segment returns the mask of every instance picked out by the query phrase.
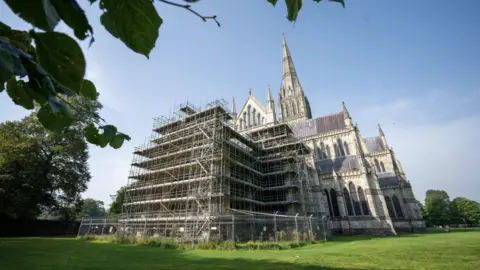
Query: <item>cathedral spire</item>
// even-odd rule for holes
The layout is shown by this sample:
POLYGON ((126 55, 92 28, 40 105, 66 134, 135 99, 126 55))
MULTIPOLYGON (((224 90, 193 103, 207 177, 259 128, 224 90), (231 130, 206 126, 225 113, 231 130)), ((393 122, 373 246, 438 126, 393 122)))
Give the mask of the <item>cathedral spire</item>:
POLYGON ((284 34, 282 32, 282 60, 283 64, 282 71, 282 87, 281 91, 284 96, 291 94, 289 93, 295 94, 298 92, 304 92, 300 84, 293 62, 284 34))

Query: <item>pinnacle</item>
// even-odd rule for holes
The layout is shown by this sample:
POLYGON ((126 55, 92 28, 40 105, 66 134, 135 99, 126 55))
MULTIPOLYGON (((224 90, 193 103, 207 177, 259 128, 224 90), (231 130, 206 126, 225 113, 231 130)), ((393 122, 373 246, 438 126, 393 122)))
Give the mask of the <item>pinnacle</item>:
POLYGON ((342 103, 342 104, 344 116, 345 119, 350 118, 351 118, 349 113, 343 100, 342 103))
POLYGON ((385 135, 379 123, 378 125, 378 129, 380 137, 381 136, 385 136, 385 135))

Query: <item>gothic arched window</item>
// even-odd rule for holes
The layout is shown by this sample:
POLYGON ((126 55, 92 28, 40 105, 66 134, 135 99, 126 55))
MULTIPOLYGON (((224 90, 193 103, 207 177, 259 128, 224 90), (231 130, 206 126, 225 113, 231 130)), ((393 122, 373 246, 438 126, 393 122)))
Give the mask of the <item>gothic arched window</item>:
POLYGON ((289 116, 289 108, 288 104, 285 104, 285 108, 284 113, 285 111, 285 117, 288 118, 289 116))
POLYGON ((331 158, 331 153, 329 145, 327 145, 326 148, 326 152, 327 158, 331 158))
POLYGON ((350 155, 349 147, 348 146, 347 142, 344 142, 344 147, 345 153, 346 155, 350 155))
POLYGON ((374 159, 375 167, 377 172, 381 172, 381 169, 379 163, 377 159, 374 159))
POLYGON ((394 208, 398 218, 402 218, 404 217, 401 205, 400 206, 400 202, 398 198, 394 195, 392 198, 394 208))
POLYGON ((251 113, 251 107, 252 106, 248 105, 247 110, 247 118, 248 116, 247 123, 247 124, 249 128, 252 124, 251 113))
POLYGON ((301 114, 302 112, 302 107, 300 101, 301 100, 297 100, 297 105, 298 113, 301 114))
POLYGON ((329 212, 331 217, 335 216, 334 215, 332 206, 329 193, 325 188, 324 193, 325 193, 328 204, 329 212))
POLYGON ((327 158, 325 152, 325 146, 323 142, 321 142, 320 145, 321 154, 322 158, 323 159, 327 158))
POLYGON ((354 213, 356 215, 362 215, 362 214, 359 201, 357 192, 355 186, 351 181, 349 185, 349 190, 353 205, 354 213))
POLYGON ((252 126, 255 126, 256 124, 256 109, 254 108, 252 112, 252 126))
POLYGON ((363 215, 369 215, 370 213, 368 203, 366 199, 362 188, 360 187, 358 187, 358 191, 357 191, 359 198, 359 199, 363 213, 363 215))
POLYGON ((297 114, 297 110, 295 101, 294 100, 291 104, 292 108, 292 115, 296 115, 297 114))
POLYGON ((343 190, 343 194, 346 207, 347 213, 349 216, 353 216, 354 214, 351 199, 350 195, 347 189, 348 188, 344 188, 343 190))
POLYGON ((239 129, 242 130, 243 128, 243 120, 241 117, 239 120, 239 129))
POLYGON ((387 207, 388 212, 391 218, 396 218, 395 213, 391 199, 387 196, 384 196, 387 207))
POLYGON ((343 149, 343 144, 341 139, 339 137, 337 140, 337 144, 338 148, 339 156, 345 156, 345 153, 343 149))
POLYGON ((333 146, 335 153, 335 158, 339 157, 340 155, 337 144, 335 142, 333 146))
POLYGON ((340 216, 340 213, 338 205, 337 196, 337 192, 332 188, 330 191, 330 196, 332 204, 333 212, 334 216, 340 216))
POLYGON ((382 172, 386 172, 385 167, 383 162, 380 162, 380 167, 382 171, 382 172))
POLYGON ((257 121, 258 119, 257 124, 260 125, 261 125, 261 116, 259 112, 257 115, 257 121))

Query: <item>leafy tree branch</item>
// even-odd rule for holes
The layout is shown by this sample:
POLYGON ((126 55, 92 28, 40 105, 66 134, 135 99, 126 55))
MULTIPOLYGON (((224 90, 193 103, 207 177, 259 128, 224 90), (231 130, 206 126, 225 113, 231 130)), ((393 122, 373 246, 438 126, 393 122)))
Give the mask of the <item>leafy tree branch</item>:
MULTIPOLYGON (((218 20, 216 15, 210 16, 204 16, 195 11, 196 10, 191 9, 191 5, 186 4, 186 5, 179 4, 174 2, 163 0, 158 0, 161 2, 178 7, 184 8, 186 9, 200 18, 205 22, 209 19, 213 19, 220 28, 220 24, 218 20)), ((190 2, 192 3, 200 1, 198 0, 186 0, 186 2, 190 2)))
MULTIPOLYGON (((74 36, 79 40, 90 39, 90 46, 94 41, 94 31, 85 13, 76 0, 31 0, 27 1, 11 0, 3 0, 11 11, 34 27, 29 31, 15 30, 0 21, 0 93, 5 91, 15 104, 29 110, 38 110, 36 115, 40 123, 50 131, 59 132, 73 124, 75 120, 89 112, 89 122, 83 128, 84 137, 89 143, 104 147, 108 145, 114 148, 120 148, 126 140, 130 140, 129 136, 121 132, 113 125, 108 124, 95 112, 82 110, 80 103, 77 108, 68 102, 69 98, 79 96, 96 101, 99 95, 93 82, 85 79, 86 60, 82 51, 76 40, 66 34, 54 31, 60 20, 73 30, 74 36)), ((153 0, 88 0, 92 5, 97 2, 101 11, 100 22, 111 35, 117 38, 133 51, 148 58, 155 45, 160 27, 163 21, 155 8, 153 0)), ((157 0, 161 3, 183 8, 205 21, 212 20, 220 27, 217 16, 204 16, 192 9, 191 5, 201 0, 183 0, 187 5, 169 0, 157 0)), ((295 21, 302 6, 302 0, 285 0, 288 21, 295 21)), ((275 7, 277 0, 266 0, 275 7)), ((328 0, 340 3, 344 6, 344 0, 328 0)), ((318 3, 322 0, 312 0, 318 3)))

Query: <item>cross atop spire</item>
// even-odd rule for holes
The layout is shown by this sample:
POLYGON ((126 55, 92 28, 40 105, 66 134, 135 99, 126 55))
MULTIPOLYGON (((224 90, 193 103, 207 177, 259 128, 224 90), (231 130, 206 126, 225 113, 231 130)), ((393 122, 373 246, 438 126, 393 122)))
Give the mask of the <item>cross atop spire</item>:
POLYGON ((253 95, 252 94, 252 88, 249 88, 249 96, 253 95))

